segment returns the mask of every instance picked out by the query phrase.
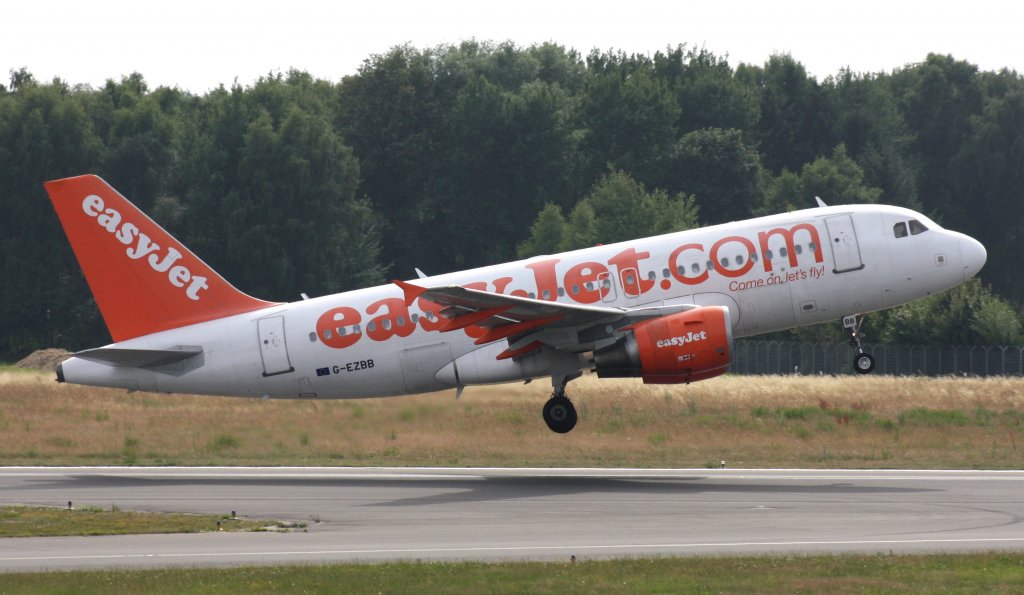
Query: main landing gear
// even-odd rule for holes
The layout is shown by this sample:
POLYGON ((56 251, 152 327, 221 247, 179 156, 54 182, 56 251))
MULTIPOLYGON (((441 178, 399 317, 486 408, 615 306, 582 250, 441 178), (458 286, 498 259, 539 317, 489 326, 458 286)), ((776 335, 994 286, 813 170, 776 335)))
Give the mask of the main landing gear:
POLYGON ((565 385, 571 380, 581 376, 581 371, 574 374, 562 377, 561 381, 556 381, 557 376, 552 376, 552 382, 554 389, 552 396, 545 404, 543 408, 543 418, 550 430, 562 434, 567 433, 575 427, 578 419, 576 409, 565 393, 565 385))
POLYGON ((850 345, 856 348, 857 352, 854 357, 853 366, 854 370, 861 374, 867 374, 873 371, 875 367, 875 360, 873 356, 863 351, 861 343, 860 327, 863 322, 863 318, 856 315, 844 316, 842 322, 844 329, 849 337, 850 345))

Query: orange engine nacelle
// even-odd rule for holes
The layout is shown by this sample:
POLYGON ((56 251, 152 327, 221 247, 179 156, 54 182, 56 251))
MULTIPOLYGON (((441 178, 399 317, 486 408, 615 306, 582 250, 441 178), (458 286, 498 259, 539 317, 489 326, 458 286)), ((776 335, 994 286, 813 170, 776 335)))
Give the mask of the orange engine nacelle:
POLYGON ((594 352, 595 369, 599 377, 642 377, 644 383, 655 384, 688 383, 717 376, 726 372, 730 363, 733 344, 729 311, 725 306, 706 306, 626 326, 627 335, 614 344, 594 352))

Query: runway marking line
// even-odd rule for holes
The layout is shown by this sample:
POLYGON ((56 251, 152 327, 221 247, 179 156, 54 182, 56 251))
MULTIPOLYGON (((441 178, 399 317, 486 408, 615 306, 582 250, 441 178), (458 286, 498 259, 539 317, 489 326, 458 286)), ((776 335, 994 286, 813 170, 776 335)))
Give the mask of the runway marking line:
POLYGON ((156 558, 189 558, 242 556, 284 556, 386 554, 413 554, 541 551, 595 551, 611 549, 684 549, 704 547, 723 547, 808 546, 879 545, 911 545, 956 543, 960 544, 979 543, 1024 543, 1024 537, 1015 538, 941 539, 817 541, 743 542, 672 544, 647 544, 548 546, 475 547, 463 548, 414 548, 358 550, 333 550, 197 553, 141 554, 116 554, 69 556, 0 557, 0 562, 62 560, 90 560, 156 558))

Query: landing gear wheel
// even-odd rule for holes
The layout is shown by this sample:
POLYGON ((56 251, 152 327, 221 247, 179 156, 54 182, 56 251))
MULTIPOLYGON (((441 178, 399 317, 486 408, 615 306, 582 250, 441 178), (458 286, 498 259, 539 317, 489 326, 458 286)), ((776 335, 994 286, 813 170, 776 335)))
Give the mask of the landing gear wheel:
POLYGON ((572 430, 575 426, 577 422, 577 412, 571 401, 563 395, 554 395, 545 404, 543 410, 543 416, 544 420, 550 429, 554 432, 563 434, 572 430))
POLYGON ((858 353, 854 359, 854 367, 855 371, 861 374, 867 374, 873 371, 875 367, 875 359, 871 354, 865 353, 858 353))
POLYGON ((860 328, 863 322, 863 316, 851 315, 843 317, 842 322, 844 328, 849 338, 850 345, 856 349, 856 353, 853 361, 853 367, 856 372, 860 374, 867 374, 873 371, 875 367, 875 360, 873 356, 863 351, 861 337, 860 328))

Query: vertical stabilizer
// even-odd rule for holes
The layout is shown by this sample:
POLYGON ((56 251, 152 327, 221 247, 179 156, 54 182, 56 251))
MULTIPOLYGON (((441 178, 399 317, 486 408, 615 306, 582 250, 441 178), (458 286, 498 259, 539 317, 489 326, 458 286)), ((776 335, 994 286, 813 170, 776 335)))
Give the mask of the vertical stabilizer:
POLYGON ((92 174, 47 182, 44 184, 112 337, 117 342, 152 333, 264 308, 275 304, 248 296, 234 287, 102 179, 92 174))

